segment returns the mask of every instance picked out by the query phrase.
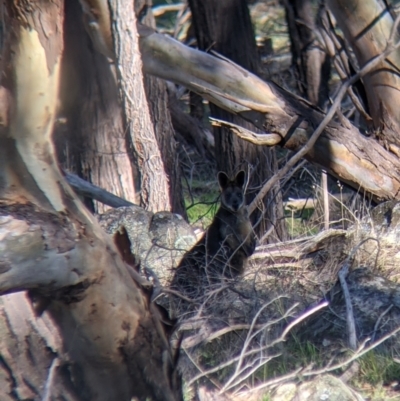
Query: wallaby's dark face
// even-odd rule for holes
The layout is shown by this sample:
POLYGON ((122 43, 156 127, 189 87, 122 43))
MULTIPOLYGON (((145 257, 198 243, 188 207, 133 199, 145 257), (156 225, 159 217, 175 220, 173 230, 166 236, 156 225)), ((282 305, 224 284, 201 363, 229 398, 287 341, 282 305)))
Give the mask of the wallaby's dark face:
POLYGON ((221 202, 222 206, 231 211, 236 212, 241 209, 244 205, 244 195, 245 173, 244 171, 240 171, 232 181, 224 172, 218 172, 218 180, 221 190, 221 202))

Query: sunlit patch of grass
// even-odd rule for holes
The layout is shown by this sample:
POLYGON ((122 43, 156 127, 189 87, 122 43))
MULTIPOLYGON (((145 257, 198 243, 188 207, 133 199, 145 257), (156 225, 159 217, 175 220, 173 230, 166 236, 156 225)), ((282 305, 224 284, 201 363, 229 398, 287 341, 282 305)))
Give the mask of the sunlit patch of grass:
POLYGON ((289 211, 285 211, 285 219, 288 232, 291 238, 295 238, 317 234, 320 230, 320 228, 314 224, 309 222, 310 216, 314 213, 314 209, 307 209, 302 212, 301 218, 297 215, 300 213, 292 213, 289 211))
POLYGON ((193 225, 199 225, 204 229, 210 225, 219 206, 218 198, 219 194, 217 187, 206 187, 204 182, 200 182, 192 181, 190 190, 185 190, 185 205, 188 216, 189 223, 193 225))
POLYGON ((185 200, 185 204, 189 221, 191 225, 200 224, 204 228, 210 225, 216 212, 216 207, 215 198, 208 197, 203 195, 200 199, 196 199, 194 203, 185 200))
POLYGON ((360 370, 356 381, 361 380, 364 384, 365 382, 375 387, 381 385, 387 385, 400 380, 400 364, 394 361, 392 357, 378 353, 372 350, 360 358, 358 361, 360 365, 360 370))
POLYGON ((322 366, 324 362, 321 356, 320 350, 313 344, 309 342, 300 342, 297 338, 293 337, 292 341, 286 344, 281 355, 269 361, 260 368, 254 375, 251 381, 264 382, 272 378, 284 375, 295 370, 300 367, 304 367, 312 364, 316 367, 322 366))

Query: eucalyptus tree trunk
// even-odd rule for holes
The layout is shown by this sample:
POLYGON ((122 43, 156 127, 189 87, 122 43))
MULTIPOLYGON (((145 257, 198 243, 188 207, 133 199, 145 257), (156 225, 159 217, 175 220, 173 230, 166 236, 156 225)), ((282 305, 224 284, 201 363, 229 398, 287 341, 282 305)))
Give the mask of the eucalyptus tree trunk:
MULTIPOLYGON (((59 121, 67 124, 59 124, 56 131, 57 146, 62 164, 90 181, 111 192, 143 206, 151 211, 170 210, 185 215, 174 135, 167 105, 167 96, 164 83, 153 76, 146 80, 147 92, 144 88, 139 52, 132 47, 130 38, 124 38, 124 54, 114 59, 111 39, 114 31, 117 37, 124 34, 116 21, 111 27, 108 4, 104 1, 85 1, 71 0, 66 6, 66 48, 63 67, 62 104, 62 115, 59 121), (118 91, 117 78, 130 85, 130 78, 135 89, 128 94, 124 91, 118 91), (149 102, 143 108, 144 96, 149 102)), ((105 207, 99 206, 97 211, 103 211, 105 207)))
MULTIPOLYGON (((171 210, 187 218, 184 202, 181 178, 181 172, 176 139, 169 108, 169 100, 165 81, 154 76, 145 74, 144 79, 145 90, 155 134, 169 184, 169 194, 171 201, 171 210)), ((147 25, 155 28, 155 21, 151 10, 152 0, 135 0, 134 5, 137 17, 146 9, 146 14, 142 16, 141 21, 147 25)))
MULTIPOLYGON (((110 59, 95 48, 89 35, 90 29, 89 22, 84 17, 81 4, 78 0, 65 1, 64 46, 60 99, 61 107, 54 134, 59 160, 63 168, 112 193, 136 204, 140 204, 140 177, 138 167, 132 155, 132 140, 124 128, 122 112, 119 101, 117 83, 110 59)), ((91 199, 86 199, 85 204, 101 214, 108 207, 96 202, 94 206, 91 199)))
MULTIPOLYGON (((362 67, 373 58, 382 53, 386 46, 394 25, 393 17, 383 1, 377 0, 328 0, 328 4, 353 51, 356 58, 356 67, 362 67)), ((400 49, 397 49, 381 62, 369 73, 363 79, 364 86, 367 96, 368 106, 373 122, 376 137, 386 146, 391 148, 395 153, 399 154, 400 141, 399 137, 400 127, 400 115, 397 108, 400 103, 400 79, 399 75, 400 61, 400 49)), ((396 42, 400 36, 397 31, 394 36, 396 42)))
POLYGON ((284 0, 286 15, 291 46, 292 63, 299 87, 299 93, 315 105, 323 106, 328 98, 329 94, 330 62, 329 57, 322 48, 317 38, 316 11, 313 9, 312 0, 284 0))
MULTIPOLYGON (((175 401, 182 400, 181 389, 167 335, 158 308, 151 302, 152 288, 136 271, 122 230, 112 241, 72 191, 58 168, 52 138, 53 125, 55 121, 63 46, 64 7, 62 0, 38 0, 27 7, 16 1, 1 2, 1 9, 4 44, 2 48, 0 84, 1 113, 0 138, 0 295, 0 328, 1 332, 0 395, 1 400, 92 400, 105 401, 114 400, 129 401, 133 398, 175 401)), ((136 25, 124 26, 129 39, 136 39, 136 25)), ((134 22, 133 5, 120 17, 134 22)), ((115 17, 122 2, 112 5, 115 17)))
MULTIPOLYGON (((214 50, 242 66, 246 69, 257 73, 259 69, 259 62, 254 34, 246 1, 242 0, 224 0, 216 2, 212 0, 189 0, 196 35, 199 48, 203 50, 214 50)), ((250 178, 247 195, 247 202, 251 203, 261 185, 273 174, 277 167, 275 154, 272 149, 262 148, 246 142, 233 135, 230 131, 225 128, 215 127, 214 131, 217 168, 232 175, 242 168, 250 172, 250 178)), ((251 217, 253 223, 257 223, 256 230, 260 236, 273 225, 273 233, 270 237, 271 242, 277 239, 282 240, 286 238, 286 233, 280 189, 279 184, 266 196, 256 211, 251 217)), ((254 126, 240 117, 231 114, 210 103, 211 115, 222 120, 231 121, 254 130, 254 126)))
POLYGON ((115 9, 111 9, 111 1, 109 1, 112 23, 111 27, 114 40, 116 72, 120 90, 119 91, 123 113, 124 127, 132 139, 133 156, 137 164, 140 173, 141 205, 151 211, 171 210, 171 195, 169 189, 168 179, 152 121, 149 107, 146 101, 146 96, 142 72, 142 65, 137 38, 132 36, 131 26, 136 24, 135 16, 130 11, 134 4, 121 4, 115 9))

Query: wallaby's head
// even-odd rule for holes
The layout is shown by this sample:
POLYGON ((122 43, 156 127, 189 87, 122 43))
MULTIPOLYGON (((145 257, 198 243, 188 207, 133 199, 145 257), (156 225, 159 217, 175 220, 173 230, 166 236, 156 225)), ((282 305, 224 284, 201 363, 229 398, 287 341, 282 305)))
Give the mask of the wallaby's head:
POLYGON ((229 178, 226 173, 222 172, 218 172, 218 180, 221 190, 221 203, 223 207, 233 212, 236 212, 241 209, 244 205, 244 187, 246 179, 245 171, 239 171, 237 175, 232 179, 229 178))

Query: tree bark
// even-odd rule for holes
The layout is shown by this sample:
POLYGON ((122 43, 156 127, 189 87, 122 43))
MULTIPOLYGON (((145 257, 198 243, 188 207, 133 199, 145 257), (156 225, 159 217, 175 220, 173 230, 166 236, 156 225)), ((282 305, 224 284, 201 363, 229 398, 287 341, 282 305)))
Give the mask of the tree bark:
MULTIPOLYGON (((248 70, 256 72, 260 69, 254 34, 252 27, 247 3, 243 0, 226 0, 215 2, 211 0, 188 0, 192 12, 195 31, 199 48, 203 50, 214 50, 234 61, 248 70)), ((275 155, 273 150, 259 147, 245 142, 232 135, 227 129, 214 127, 215 151, 218 169, 231 175, 242 168, 251 171, 247 195, 247 204, 256 196, 257 188, 271 176, 277 167, 275 155)), ((270 193, 259 206, 259 210, 251 216, 253 224, 257 223, 256 231, 261 236, 272 224, 275 233, 269 239, 276 242, 276 237, 282 241, 286 236, 286 229, 283 214, 282 200, 279 185, 270 193)), ((210 103, 211 115, 216 118, 234 122, 241 125, 253 127, 240 117, 231 114, 210 103)))
MULTIPOLYGON (((263 82, 247 71, 230 62, 200 52, 189 48, 148 28, 140 26, 140 39, 144 70, 159 77, 184 85, 200 94, 212 102, 227 110, 243 116, 268 133, 262 141, 252 138, 245 138, 256 143, 267 143, 271 134, 280 136, 283 141, 274 141, 274 145, 278 144, 292 150, 298 150, 312 131, 313 127, 322 120, 323 115, 302 100, 268 82, 263 82)), ((310 161, 318 163, 333 175, 341 179, 357 190, 361 188, 376 200, 398 199, 399 195, 400 170, 398 161, 399 149, 390 145, 387 151, 374 140, 366 138, 348 121, 343 118, 339 121, 329 124, 307 157, 310 161)), ((7 99, 7 93, 3 91, 2 98, 7 99)))
POLYGON ((171 210, 171 198, 166 170, 158 144, 151 118, 149 108, 146 102, 146 96, 143 79, 141 60, 136 32, 136 20, 132 3, 119 4, 117 8, 113 1, 109 0, 109 6, 111 11, 112 29, 116 59, 116 68, 120 91, 120 97, 123 110, 124 125, 132 140, 134 157, 138 164, 141 178, 141 205, 151 211, 171 210))
POLYGON ((329 96, 329 88, 328 84, 330 75, 330 62, 329 57, 320 47, 316 36, 317 27, 315 21, 316 14, 313 10, 312 5, 310 0, 285 0, 286 19, 288 26, 291 45, 292 63, 299 86, 300 93, 313 104, 323 106, 329 96))
POLYGON ((75 391, 68 372, 70 366, 65 359, 62 349, 62 339, 59 331, 46 313, 40 319, 35 316, 29 301, 25 293, 19 293, 5 295, 0 298, 0 329, 2 334, 0 340, 1 353, 0 374, 0 398, 4 401, 50 399, 62 399, 68 401, 77 401, 82 399, 75 391))
MULTIPOLYGON (((91 31, 87 17, 85 28, 81 4, 76 0, 71 0, 65 3, 65 48, 63 56, 61 90, 61 109, 59 121, 66 119, 66 123, 56 124, 54 136, 61 165, 68 170, 104 189, 134 203, 140 204, 140 184, 138 167, 131 156, 131 141, 124 128, 115 75, 107 58, 94 47, 87 31, 91 31)), ((102 213, 108 208, 102 204, 96 201, 94 209, 92 201, 86 198, 86 204, 93 210, 102 213)))
MULTIPOLYGON (((145 73, 144 80, 144 84, 152 122, 155 134, 169 184, 169 194, 171 201, 171 211, 179 214, 187 219, 186 209, 184 204, 183 193, 181 182, 181 173, 174 130, 169 109, 169 102, 166 84, 163 80, 145 73)), ((151 10, 152 4, 152 0, 135 0, 134 5, 136 17, 142 22, 148 26, 155 28, 155 21, 151 10)))
MULTIPOLYGON (((354 51, 359 67, 363 67, 369 60, 382 53, 385 48, 394 24, 393 18, 382 2, 377 0, 329 0, 328 4, 345 36, 354 51)), ((400 50, 397 49, 363 78, 364 85, 367 95, 369 109, 373 120, 376 136, 382 139, 384 144, 394 144, 399 148, 400 142, 398 133, 400 129, 400 117, 397 106, 400 101, 400 78, 398 72, 400 65, 400 50)), ((400 36, 396 33, 396 43, 400 36)))
POLYGON ((55 399, 59 393, 67 400, 130 400, 134 397, 174 401, 182 400, 181 389, 166 331, 158 309, 151 301, 152 289, 133 268, 126 240, 121 233, 112 241, 75 195, 58 168, 51 136, 56 112, 63 41, 63 2, 39 0, 29 7, 22 6, 18 1, 3 2, 1 12, 3 16, 4 44, 2 51, 1 97, 0 164, 0 295, 28 290, 37 315, 35 319, 23 296, 2 299, 1 324, 9 329, 2 333, 0 377, 4 385, 0 391, 10 390, 11 399, 55 399), (34 352, 20 355, 24 350, 34 352), (43 357, 36 357, 44 349, 43 357))

